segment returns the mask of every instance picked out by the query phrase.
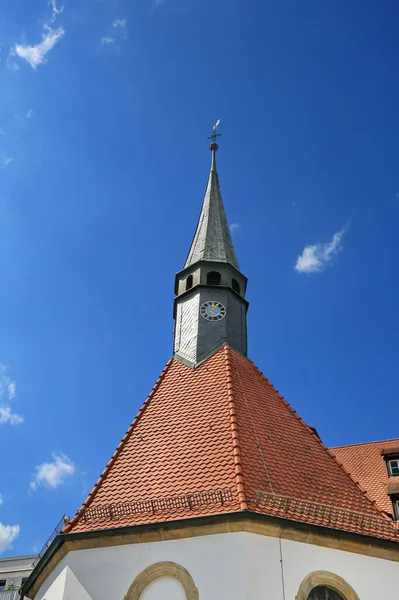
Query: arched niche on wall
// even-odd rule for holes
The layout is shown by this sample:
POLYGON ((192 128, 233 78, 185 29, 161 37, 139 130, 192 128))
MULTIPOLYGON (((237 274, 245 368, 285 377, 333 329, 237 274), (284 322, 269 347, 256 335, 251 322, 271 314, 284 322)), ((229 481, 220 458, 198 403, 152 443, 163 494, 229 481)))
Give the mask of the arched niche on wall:
POLYGON ((309 596, 314 588, 320 587, 324 586, 336 592, 342 596, 343 600, 360 600, 358 596, 351 586, 341 577, 333 573, 325 571, 315 571, 306 576, 302 582, 295 600, 308 600, 309 596))
POLYGON ((177 579, 183 587, 186 596, 186 600, 198 600, 199 598, 198 591, 190 574, 184 567, 174 562, 158 562, 148 567, 137 576, 131 585, 124 599, 125 600, 139 600, 146 587, 154 580, 163 577, 171 577, 177 579))

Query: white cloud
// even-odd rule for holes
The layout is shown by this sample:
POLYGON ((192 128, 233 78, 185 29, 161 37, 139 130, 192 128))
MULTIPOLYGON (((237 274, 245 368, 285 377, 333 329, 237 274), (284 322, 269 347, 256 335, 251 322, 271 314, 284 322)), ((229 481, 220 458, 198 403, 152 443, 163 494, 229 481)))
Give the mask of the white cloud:
POLYGON ((12 543, 17 537, 20 531, 20 525, 14 525, 13 526, 7 525, 3 525, 0 521, 0 553, 11 547, 12 543))
POLYGON ((236 223, 231 223, 229 224, 229 228, 232 235, 233 233, 239 229, 240 225, 239 223, 235 222, 236 223))
POLYGON ((54 22, 58 15, 63 13, 64 9, 64 6, 60 6, 58 9, 57 5, 56 0, 50 0, 49 3, 49 7, 50 5, 52 9, 52 13, 51 22, 54 22))
POLYGON ((334 234, 332 240, 326 243, 320 243, 305 246, 302 254, 298 255, 296 264, 294 269, 301 273, 321 272, 328 264, 343 248, 342 239, 345 233, 346 229, 344 228, 334 234))
POLYGON ((47 25, 45 27, 46 33, 42 33, 42 41, 36 45, 32 46, 17 44, 13 48, 12 53, 27 61, 34 70, 39 65, 46 62, 46 56, 63 36, 65 32, 62 26, 55 29, 53 29, 47 25))
MULTIPOLYGON (((101 39, 102 45, 106 45, 115 44, 117 39, 121 39, 121 33, 118 34, 115 30, 110 36, 110 30, 108 30, 108 35, 104 35, 101 39)), ((122 19, 118 18, 113 21, 112 26, 113 30, 119 29, 123 30, 127 24, 127 19, 125 18, 122 19)), ((123 37, 126 39, 126 36, 123 37)))
POLYGON ((55 488, 62 484, 66 478, 74 475, 75 471, 75 465, 69 458, 69 457, 62 453, 53 453, 53 462, 43 463, 35 467, 36 471, 34 478, 30 483, 30 491, 35 492, 40 485, 44 484, 46 487, 55 488))
POLYGON ((16 383, 15 381, 8 383, 7 389, 8 395, 10 400, 14 399, 14 398, 16 394, 16 383))
POLYGON ((7 396, 8 400, 12 400, 15 396, 16 390, 16 382, 12 378, 10 374, 10 368, 6 364, 0 363, 0 398, 7 396))
POLYGON ((16 413, 13 413, 10 406, 6 406, 2 405, 4 406, 0 406, 0 424, 3 424, 8 423, 12 425, 21 424, 24 420, 22 416, 16 413))
POLYGON ((113 28, 124 27, 125 27, 127 23, 127 19, 125 18, 123 19, 116 19, 113 23, 113 28))
POLYGON ((32 118, 34 113, 33 109, 32 108, 28 110, 24 116, 22 116, 18 114, 14 114, 14 118, 18 120, 19 121, 23 122, 32 118))
POLYGON ((2 136, 6 136, 6 133, 3 128, 0 127, 0 135, 2 136))
POLYGON ((13 161, 13 157, 8 157, 3 159, 3 163, 2 168, 5 168, 9 166, 13 161))
POLYGON ((9 368, 7 365, 0 363, 0 424, 7 424, 14 425, 22 423, 24 420, 21 415, 13 412, 9 404, 16 396, 16 382, 11 377, 9 368))
POLYGON ((3 504, 3 497, 1 493, 0 494, 0 505, 3 504))

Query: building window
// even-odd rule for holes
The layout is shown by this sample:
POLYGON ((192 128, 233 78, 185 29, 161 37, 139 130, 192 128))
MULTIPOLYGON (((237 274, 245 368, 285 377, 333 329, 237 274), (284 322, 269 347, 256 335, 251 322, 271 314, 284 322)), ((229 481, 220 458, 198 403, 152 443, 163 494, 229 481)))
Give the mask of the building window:
POLYGON ((189 275, 186 280, 186 291, 192 288, 193 286, 193 275, 189 275))
POLYGON ((396 496, 391 496, 391 498, 394 510, 394 516, 396 521, 399 521, 399 498, 396 494, 396 496))
POLYGON ((6 586, 6 580, 0 580, 0 590, 4 590, 6 586))
POLYGON ((232 289, 239 294, 240 294, 240 286, 239 282, 235 279, 233 279, 232 282, 232 289))
POLYGON ((388 465, 389 475, 393 477, 395 477, 399 476, 399 459, 392 459, 388 461, 388 465))
POLYGON ((207 275, 207 284, 210 285, 220 285, 221 280, 221 276, 220 273, 216 272, 209 272, 207 275))
POLYGON ((318 586, 312 590, 308 596, 308 600, 346 600, 342 596, 333 590, 327 587, 323 586, 318 586))

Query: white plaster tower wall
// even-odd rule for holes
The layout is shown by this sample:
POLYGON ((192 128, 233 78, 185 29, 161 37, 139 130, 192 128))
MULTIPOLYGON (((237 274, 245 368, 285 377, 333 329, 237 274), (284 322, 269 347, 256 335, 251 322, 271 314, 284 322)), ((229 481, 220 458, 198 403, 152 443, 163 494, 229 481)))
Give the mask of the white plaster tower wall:
MULTIPOLYGON (((199 600, 283 600, 279 539, 246 532, 237 532, 196 537, 178 540, 124 545, 70 552, 55 568, 40 589, 37 598, 45 598, 46 590, 68 564, 91 598, 98 600, 123 600, 135 578, 145 569, 161 561, 172 561, 188 570, 197 588, 199 600)), ((313 571, 328 571, 342 578, 354 589, 360 600, 394 599, 399 579, 399 562, 293 541, 281 540, 283 562, 285 594, 285 600, 295 600, 302 581, 313 571)), ((167 577, 157 580, 146 588, 140 596, 140 600, 153 600, 160 597, 164 600, 183 600, 181 589, 175 580, 167 577)))

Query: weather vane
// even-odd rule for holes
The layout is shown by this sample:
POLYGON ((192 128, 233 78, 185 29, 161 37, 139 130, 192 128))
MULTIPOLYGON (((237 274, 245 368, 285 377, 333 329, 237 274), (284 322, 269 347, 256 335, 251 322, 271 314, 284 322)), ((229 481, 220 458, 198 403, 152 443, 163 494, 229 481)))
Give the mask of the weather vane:
POLYGON ((213 131, 212 135, 207 138, 208 139, 212 141, 212 143, 216 143, 217 138, 221 136, 223 134, 218 133, 217 131, 220 124, 220 119, 218 119, 216 123, 213 126, 213 131))

